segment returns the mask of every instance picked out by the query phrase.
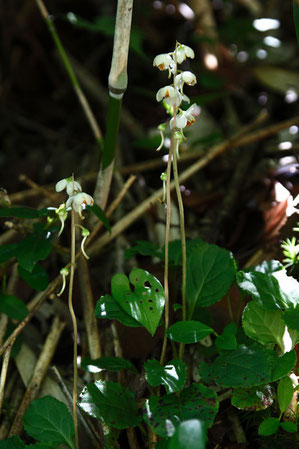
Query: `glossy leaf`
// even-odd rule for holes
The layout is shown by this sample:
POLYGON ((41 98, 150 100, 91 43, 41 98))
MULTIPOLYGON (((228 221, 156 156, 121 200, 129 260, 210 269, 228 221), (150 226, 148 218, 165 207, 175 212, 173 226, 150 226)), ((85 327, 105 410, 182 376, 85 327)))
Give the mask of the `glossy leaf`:
POLYGON ((194 245, 187 258, 187 271, 186 300, 189 307, 189 317, 191 317, 196 306, 204 307, 209 306, 221 300, 223 296, 227 293, 233 282, 235 277, 235 265, 234 260, 230 252, 215 245, 205 243, 194 245))
POLYGON ((284 376, 286 377, 281 378, 278 385, 277 392, 277 397, 281 413, 284 413, 287 409, 290 404, 293 395, 294 389, 292 381, 289 376, 284 376))
POLYGON ((206 325, 198 321, 194 321, 190 320, 191 321, 179 321, 172 325, 168 330, 166 334, 172 340, 177 342, 190 344, 199 342, 201 340, 212 333, 213 329, 206 325))
POLYGON ((96 381, 98 382, 88 384, 82 392, 80 396, 79 405, 86 413, 95 418, 103 419, 107 425, 119 429, 136 426, 142 417, 138 414, 136 401, 132 392, 127 388, 118 383, 101 381, 96 381))
POLYGON ((17 250, 16 257, 21 267, 27 271, 32 272, 34 266, 37 261, 46 259, 49 255, 51 251, 52 247, 52 242, 45 232, 37 232, 29 235, 22 240, 18 245, 17 250))
POLYGON ((129 278, 124 274, 117 274, 112 278, 111 285, 112 296, 123 309, 126 313, 143 325, 150 333, 152 336, 155 333, 160 321, 164 307, 165 299, 163 288, 160 282, 152 275, 146 271, 141 269, 135 269, 130 272, 129 278), (133 286, 133 291, 131 286, 133 286))
POLYGON ((169 442, 167 449, 205 449, 207 441, 207 427, 205 422, 198 419, 192 419, 181 422, 177 428, 175 433, 169 442))
POLYGON ((280 358, 275 351, 267 350, 260 346, 256 345, 248 347, 242 345, 230 353, 219 356, 214 362, 211 367, 211 375, 215 382, 219 385, 227 387, 250 387, 268 383, 277 380, 290 372, 296 363, 296 354, 293 350, 280 358))
POLYGON ((53 397, 46 396, 44 397, 33 401, 22 419, 26 431, 29 435, 38 440, 45 442, 49 442, 59 444, 65 444, 74 449, 73 439, 74 433, 74 427, 72 417, 66 405, 53 397))
POLYGON ((13 436, 5 440, 0 441, 0 449, 24 449, 26 446, 24 442, 16 435, 13 435, 13 436))
POLYGON ((27 308, 24 303, 20 299, 15 296, 6 294, 1 294, 0 297, 0 311, 4 313, 9 317, 16 320, 20 321, 24 319, 28 314, 28 312, 27 308))
POLYGON ((285 330, 285 323, 282 317, 282 310, 269 310, 259 305, 258 301, 255 300, 248 303, 243 313, 242 323, 245 333, 251 338, 265 345, 268 344, 278 344, 283 351, 283 338, 285 330))
POLYGON ((166 389, 167 393, 172 393, 181 389, 185 384, 187 375, 186 370, 186 366, 184 362, 180 360, 173 360, 169 362, 165 366, 161 366, 157 360, 149 360, 144 364, 145 370, 145 376, 148 383, 152 386, 164 385, 166 389))
POLYGON ((271 274, 258 271, 241 271, 237 273, 237 282, 240 288, 251 296, 252 298, 257 300, 261 306, 271 310, 289 308, 293 308, 299 301, 299 282, 290 276, 288 276, 285 270, 278 270, 271 274))
POLYGON ((125 369, 135 372, 137 371, 133 364, 127 360, 120 357, 105 356, 107 357, 101 357, 96 359, 92 359, 88 357, 83 357, 81 364, 81 368, 87 371, 94 373, 100 372, 104 370, 116 372, 125 369))
POLYGON ((39 291, 45 290, 47 288, 49 281, 48 275, 44 268, 41 266, 37 264, 35 264, 31 272, 28 271, 23 268, 19 265, 18 267, 18 271, 21 278, 31 287, 39 291))
POLYGON ((244 410, 256 411, 263 410, 269 407, 273 404, 274 398, 274 391, 270 385, 264 385, 266 386, 261 386, 249 388, 234 388, 231 402, 233 406, 239 409, 244 410))
POLYGON ((86 210, 88 210, 95 214, 103 224, 106 229, 110 232, 111 232, 111 228, 110 223, 105 213, 100 206, 94 203, 93 206, 86 206, 86 210))
POLYGON ((123 309, 110 295, 106 294, 99 299, 96 304, 95 311, 95 316, 100 319, 111 319, 111 320, 115 319, 125 325, 129 327, 141 327, 142 325, 137 321, 125 312, 123 309))
POLYGON ((159 397, 155 396, 151 396, 146 402, 144 414, 144 418, 150 427, 154 430, 156 434, 164 438, 173 436, 176 430, 182 421, 193 419, 200 419, 206 422, 207 426, 211 426, 218 410, 219 405, 216 393, 201 384, 193 384, 179 393, 181 394, 174 393, 159 397))
POLYGON ((277 271, 279 271, 284 269, 283 265, 277 260, 266 260, 268 261, 264 261, 260 264, 254 267, 254 271, 271 274, 277 271))
POLYGON ((274 417, 272 418, 268 418, 263 421, 260 425, 258 429, 258 434, 264 436, 268 436, 273 434, 278 430, 280 423, 279 419, 274 417))

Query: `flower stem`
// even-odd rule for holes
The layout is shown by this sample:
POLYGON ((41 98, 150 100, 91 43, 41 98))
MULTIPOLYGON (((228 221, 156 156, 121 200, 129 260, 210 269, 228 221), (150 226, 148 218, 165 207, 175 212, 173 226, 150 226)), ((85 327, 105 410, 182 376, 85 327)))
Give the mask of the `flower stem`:
POLYGON ((73 377, 74 375, 73 384, 73 417, 75 433, 75 448, 79 449, 78 429, 77 408, 77 380, 78 376, 77 361, 77 337, 78 339, 77 323, 72 301, 73 291, 74 276, 75 266, 75 242, 75 212, 72 208, 71 215, 71 255, 70 276, 69 287, 68 302, 68 306, 72 321, 73 327, 74 336, 73 355, 73 377))
MULTIPOLYGON (((184 208, 180 189, 178 173, 177 161, 177 157, 179 145, 179 141, 177 138, 174 145, 175 147, 173 153, 173 169, 175 185, 176 193, 179 207, 180 227, 181 242, 182 254, 182 310, 182 317, 184 322, 186 319, 186 242, 185 229, 184 208)), ((184 349, 184 344, 180 343, 179 358, 181 359, 183 355, 184 349)))

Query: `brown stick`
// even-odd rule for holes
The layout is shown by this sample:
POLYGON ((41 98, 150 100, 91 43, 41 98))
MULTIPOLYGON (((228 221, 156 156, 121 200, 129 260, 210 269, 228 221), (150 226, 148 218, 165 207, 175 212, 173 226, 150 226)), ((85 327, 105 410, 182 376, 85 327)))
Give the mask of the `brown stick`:
POLYGON ((41 384, 47 372, 48 368, 57 346, 60 337, 65 325, 65 323, 61 321, 59 317, 55 317, 41 353, 36 365, 32 378, 28 386, 22 402, 20 406, 12 426, 9 436, 21 433, 22 425, 21 419, 32 401, 38 394, 41 384))

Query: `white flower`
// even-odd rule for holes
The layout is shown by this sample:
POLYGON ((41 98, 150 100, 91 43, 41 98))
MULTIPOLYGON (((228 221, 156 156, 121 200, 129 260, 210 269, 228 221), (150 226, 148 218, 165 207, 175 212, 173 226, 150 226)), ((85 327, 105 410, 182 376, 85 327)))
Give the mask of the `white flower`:
POLYGON ((177 63, 179 64, 181 63, 188 57, 192 59, 194 58, 194 52, 189 46, 181 44, 178 44, 176 51, 176 55, 177 63))
POLYGON ((189 98, 186 95, 182 94, 176 89, 172 86, 169 85, 164 87, 160 89, 159 90, 156 95, 156 100, 159 101, 165 100, 164 101, 171 106, 175 106, 179 107, 183 100, 184 101, 190 102, 189 98))
POLYGON ((93 197, 88 194, 83 192, 79 192, 72 196, 70 196, 66 203, 66 207, 68 208, 68 207, 72 206, 75 211, 79 213, 80 217, 83 219, 82 215, 82 211, 87 205, 92 206, 94 202, 93 197))
MULTIPOLYGON (((176 119, 176 128, 181 129, 188 127, 194 123, 196 119, 193 115, 197 109, 197 105, 193 103, 187 110, 177 114, 176 119)), ((174 119, 173 117, 170 121, 170 128, 172 129, 174 126, 174 119)))
POLYGON ((173 59, 170 55, 171 54, 161 54, 159 55, 158 55, 154 58, 153 65, 159 68, 159 70, 163 71, 164 70, 168 70, 169 72, 169 78, 172 71, 175 66, 175 63, 173 59))
POLYGON ((80 184, 76 181, 75 182, 71 176, 70 178, 66 178, 61 180, 58 182, 57 183, 55 187, 56 192, 60 192, 66 188, 67 194, 70 196, 74 195, 75 193, 83 191, 82 190, 82 188, 80 184))
POLYGON ((196 76, 191 72, 189 71, 185 71, 181 73, 182 79, 185 83, 191 86, 194 86, 197 82, 196 76))

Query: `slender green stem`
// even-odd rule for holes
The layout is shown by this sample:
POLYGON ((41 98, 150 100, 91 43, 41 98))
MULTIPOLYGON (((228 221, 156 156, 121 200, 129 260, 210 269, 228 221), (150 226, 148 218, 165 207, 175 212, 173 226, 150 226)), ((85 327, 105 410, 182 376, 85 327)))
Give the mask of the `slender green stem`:
POLYGON ((49 30, 68 75, 72 85, 78 98, 90 126, 94 135, 96 141, 98 145, 102 148, 102 134, 98 124, 87 100, 85 95, 82 90, 78 80, 65 50, 54 25, 50 15, 45 6, 43 0, 35 0, 41 14, 47 25, 49 30))
POLYGON ((74 336, 73 355, 73 377, 74 375, 73 384, 73 417, 75 433, 75 448, 79 449, 78 429, 77 408, 77 380, 78 376, 77 361, 77 337, 78 339, 77 323, 72 301, 75 266, 75 254, 76 256, 75 247, 76 240, 75 237, 75 213, 73 208, 71 214, 71 257, 70 276, 69 287, 68 302, 68 306, 72 321, 73 327, 74 336))
MULTIPOLYGON (((186 318, 186 241, 185 228, 184 209, 182 197, 180 189, 178 173, 177 160, 179 145, 179 141, 177 138, 175 141, 175 146, 173 154, 173 169, 175 185, 176 192, 178 203, 179 208, 180 226, 180 230, 182 253, 182 313, 182 317, 185 322, 186 318)), ((183 355, 184 349, 184 344, 180 343, 179 358, 181 359, 183 355)))
POLYGON ((121 108, 122 104, 122 99, 117 99, 110 95, 109 98, 109 105, 107 121, 107 125, 104 143, 104 147, 102 159, 102 170, 105 170, 111 163, 114 160, 117 141, 119 125, 121 108))
POLYGON ((169 241, 170 233, 171 211, 171 201, 170 190, 171 168, 173 151, 174 141, 174 129, 172 133, 171 143, 168 158, 167 169, 166 192, 166 214, 165 237, 165 249, 164 272, 164 281, 165 303, 165 331, 162 348, 160 360, 160 364, 163 365, 164 363, 166 351, 167 342, 167 338, 166 333, 169 326, 169 284, 168 280, 169 262, 169 241))

